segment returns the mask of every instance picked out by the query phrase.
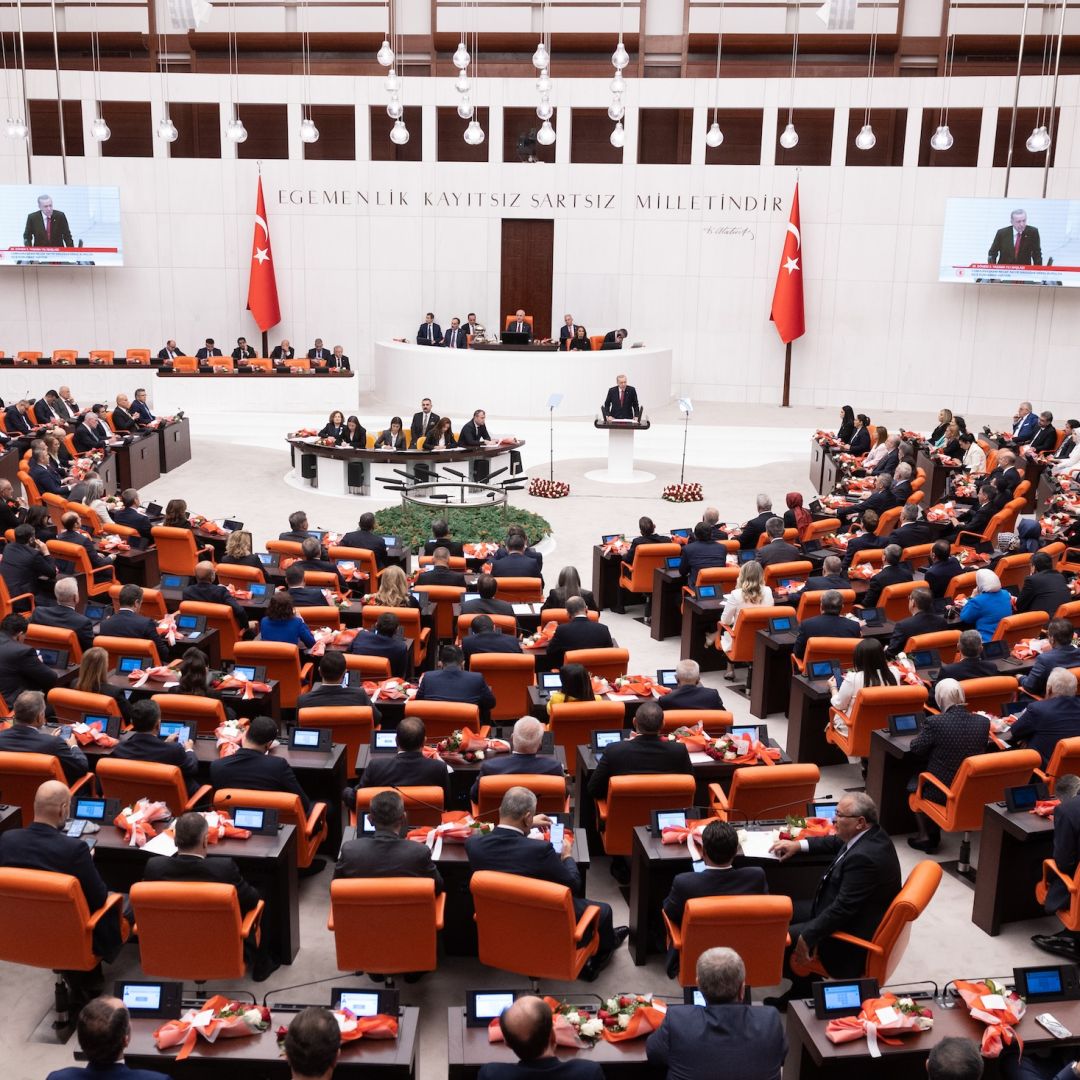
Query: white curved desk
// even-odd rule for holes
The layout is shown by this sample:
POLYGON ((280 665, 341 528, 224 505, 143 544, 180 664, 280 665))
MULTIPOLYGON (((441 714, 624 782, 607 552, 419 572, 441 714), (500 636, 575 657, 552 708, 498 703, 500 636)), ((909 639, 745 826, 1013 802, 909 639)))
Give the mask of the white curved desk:
POLYGON ((649 348, 588 352, 537 351, 522 349, 478 350, 454 350, 383 341, 374 344, 374 383, 379 399, 397 409, 415 411, 422 397, 430 397, 436 413, 453 417, 456 429, 480 407, 489 412, 489 424, 504 417, 538 418, 548 416, 547 402, 552 392, 564 395, 555 415, 561 418, 588 417, 597 414, 618 373, 626 373, 646 411, 671 401, 672 352, 670 348, 649 348))

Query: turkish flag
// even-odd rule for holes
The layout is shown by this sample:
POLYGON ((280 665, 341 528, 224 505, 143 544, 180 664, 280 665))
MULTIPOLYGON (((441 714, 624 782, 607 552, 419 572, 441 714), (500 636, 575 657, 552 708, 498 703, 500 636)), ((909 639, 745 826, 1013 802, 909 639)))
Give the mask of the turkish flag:
POLYGON ((260 175, 258 182, 254 233, 247 305, 261 331, 265 331, 280 322, 280 312, 270 237, 266 216, 260 175))
POLYGON ((786 344, 804 335, 805 331, 801 234, 798 183, 796 182, 791 212, 785 238, 784 246, 774 291, 770 316, 782 341, 786 344))

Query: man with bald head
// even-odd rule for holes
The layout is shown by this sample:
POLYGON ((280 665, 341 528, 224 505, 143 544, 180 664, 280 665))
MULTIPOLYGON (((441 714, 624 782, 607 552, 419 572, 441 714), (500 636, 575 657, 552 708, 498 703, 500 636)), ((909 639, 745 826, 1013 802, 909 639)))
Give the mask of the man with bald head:
POLYGON ((122 1057, 131 1037, 130 1016, 127 1009, 118 998, 104 996, 96 998, 84 1007, 78 1016, 77 1035, 79 1045, 88 1062, 88 1067, 71 1066, 48 1073, 47 1080, 167 1080, 166 1075, 155 1071, 128 1068, 122 1057))
POLYGON ((499 1023, 505 1044, 519 1059, 517 1063, 494 1062, 483 1065, 478 1074, 480 1080, 520 1080, 525 1077, 542 1075, 560 1080, 603 1080, 604 1072, 598 1063, 578 1057, 556 1058, 553 1016, 551 1009, 545 1001, 535 996, 523 996, 502 1012, 499 1023))
POLYGON ((540 721, 530 716, 525 716, 515 722, 511 739, 512 752, 508 755, 500 754, 489 756, 481 763, 477 779, 471 788, 470 795, 474 803, 478 800, 480 779, 486 776, 517 774, 546 775, 564 776, 564 768, 554 755, 541 753, 544 729, 540 721))
POLYGON ((208 561, 199 561, 194 568, 195 581, 184 588, 181 599, 186 600, 225 605, 232 611, 238 630, 242 631, 248 627, 248 620, 243 608, 226 587, 215 581, 215 565, 208 561))
MULTIPOLYGON (((65 836, 61 831, 69 818, 71 797, 67 785, 51 779, 40 786, 35 796, 33 822, 25 828, 0 833, 0 866, 38 870, 73 876, 78 881, 91 914, 99 910, 107 899, 108 890, 93 862, 89 847, 82 839, 65 836)), ((103 977, 100 962, 90 972, 62 971, 62 976, 69 989, 71 1013, 75 1014, 103 988, 103 977)), ((120 911, 118 906, 99 921, 93 932, 93 950, 97 956, 107 961, 113 960, 121 948, 120 911)))
POLYGON ((116 396, 114 408, 112 412, 112 425, 115 432, 132 432, 137 429, 138 423, 131 411, 131 403, 129 397, 125 394, 121 393, 116 396))

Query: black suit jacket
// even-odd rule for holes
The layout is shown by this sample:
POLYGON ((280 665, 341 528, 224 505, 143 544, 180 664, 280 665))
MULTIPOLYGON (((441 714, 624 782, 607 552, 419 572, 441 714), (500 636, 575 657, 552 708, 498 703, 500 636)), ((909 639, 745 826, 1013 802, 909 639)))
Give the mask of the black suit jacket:
POLYGON ((991 264, 1012 265, 1030 265, 1043 266, 1040 236, 1038 230, 1031 226, 1026 226, 1020 237, 1019 251, 1016 247, 1013 228, 1011 224, 1000 229, 996 232, 988 253, 988 260, 991 264))
POLYGON ((33 726, 24 724, 14 724, 11 728, 0 730, 0 752, 21 752, 42 754, 55 757, 59 760, 66 780, 69 786, 87 773, 88 769, 87 760, 83 752, 78 746, 70 747, 60 738, 33 726))
MULTIPOLYGON (((57 534, 56 538, 62 542, 78 545, 86 551, 91 567, 96 569, 111 565, 109 560, 100 554, 95 547, 93 542, 86 534, 76 530, 68 530, 57 534)), ((68 572, 74 569, 72 565, 60 560, 66 568, 70 568, 68 572)))
POLYGON ((389 660, 392 675, 403 678, 407 677, 409 670, 409 649, 404 637, 388 637, 377 633, 373 630, 366 631, 362 630, 354 639, 349 650, 352 654, 384 657, 389 660))
POLYGON ((600 622, 595 622, 583 616, 571 619, 567 622, 559 625, 548 645, 547 654, 552 670, 561 667, 566 653, 571 650, 614 647, 609 628, 600 622))
POLYGON ((753 895, 767 895, 769 891, 763 868, 758 867, 724 868, 708 867, 700 872, 689 871, 676 875, 672 883, 671 891, 663 902, 663 909, 676 927, 681 925, 686 902, 691 899, 716 896, 753 895))
MULTIPOLYGON (((1063 874, 1073 877, 1080 862, 1080 797, 1062 801, 1054 812, 1053 859, 1063 874)), ((1054 913, 1069 906, 1069 896, 1064 885, 1056 875, 1049 874, 1050 885, 1044 906, 1047 913, 1054 913)))
POLYGON ((280 345, 272 349, 271 359, 278 360, 295 358, 295 348, 290 346, 288 350, 283 349, 280 345))
POLYGON ((800 624, 793 650, 795 656, 800 659, 804 656, 807 642, 813 637, 861 638, 861 628, 859 623, 840 615, 821 614, 805 620, 800 624))
POLYGON ((852 435, 849 444, 849 451, 854 455, 863 455, 869 452, 870 448, 870 438, 869 431, 864 427, 856 430, 852 435))
POLYGON ((692 540, 683 547, 681 558, 680 568, 683 574, 687 575, 689 584, 694 586, 699 571, 704 568, 711 567, 726 566, 727 548, 721 544, 711 540, 703 541, 692 540))
POLYGON ((350 358, 344 354, 336 358, 332 353, 326 361, 326 366, 331 369, 336 368, 345 371, 351 371, 350 358))
POLYGON ((317 348, 313 347, 307 350, 307 358, 314 361, 325 362, 331 357, 331 350, 324 347, 317 348))
POLYGON ((247 345, 243 347, 238 346, 232 350, 231 356, 233 360, 251 359, 256 357, 256 352, 252 346, 247 345))
POLYGON ((924 569, 924 580, 936 600, 942 599, 952 578, 964 572, 962 565, 953 555, 941 562, 933 562, 924 569))
POLYGON ((0 694, 10 707, 21 692, 28 689, 46 692, 56 685, 57 677, 53 670, 42 663, 35 649, 19 642, 0 631, 0 694))
POLYGON ((741 531, 739 539, 741 548, 745 550, 756 548, 758 540, 765 530, 765 526, 768 520, 776 515, 770 510, 761 513, 746 522, 741 531))
POLYGON ((112 423, 114 430, 118 432, 135 430, 138 425, 134 416, 127 410, 119 406, 115 406, 112 412, 112 423))
POLYGON ((846 591, 852 588, 851 583, 846 574, 842 573, 838 575, 834 575, 810 577, 805 584, 803 592, 809 592, 833 590, 846 591))
POLYGON ((631 542, 630 548, 623 557, 623 561, 628 564, 633 564, 638 547, 642 545, 663 544, 667 544, 671 543, 671 537, 666 535, 655 533, 649 536, 639 536, 634 538, 631 542))
POLYGON ((1038 427, 1033 437, 1028 445, 1031 450, 1036 453, 1049 452, 1053 451, 1055 447, 1057 439, 1057 434, 1055 428, 1051 424, 1045 427, 1038 427))
POLYGON ((247 626, 248 618, 243 608, 229 592, 225 586, 212 582, 194 582, 184 588, 181 599, 207 603, 225 605, 231 610, 238 629, 243 629, 247 626))
POLYGON ((134 529, 144 538, 150 538, 153 524, 146 514, 133 507, 127 507, 110 511, 110 515, 115 523, 124 525, 134 529))
POLYGON ((287 590, 294 603, 294 607, 305 607, 309 606, 320 607, 327 606, 327 601, 321 589, 316 586, 295 586, 287 590))
POLYGON ((513 752, 509 754, 500 754, 487 758, 481 763, 477 778, 470 790, 470 797, 475 803, 479 796, 479 781, 482 777, 496 775, 552 775, 565 776, 563 767, 555 756, 548 754, 524 754, 513 752))
POLYGON ((52 558, 43 554, 34 546, 11 543, 4 546, 2 562, 0 560, 0 574, 3 578, 9 593, 13 597, 26 593, 37 594, 47 597, 51 596, 57 572, 57 568, 52 558))
MULTIPOLYGON (((151 762, 176 766, 182 771, 189 796, 198 789, 198 760, 193 751, 188 751, 180 742, 169 742, 157 735, 150 733, 133 732, 119 743, 113 750, 112 757, 116 759, 151 762)), ((194 729, 191 734, 194 739, 194 729)))
POLYGON ((465 671, 455 667, 450 667, 427 672, 422 678, 417 695, 417 700, 426 700, 471 703, 479 706, 481 724, 488 724, 490 710, 496 703, 495 696, 482 675, 478 673, 465 671))
POLYGON ((602 407, 602 412, 605 417, 628 420, 640 417, 641 411, 635 387, 628 385, 625 389, 622 405, 619 401, 619 387, 610 387, 602 407))
POLYGON ((371 754, 357 786, 370 787, 433 786, 442 787, 444 794, 444 805, 449 806, 450 792, 449 771, 445 763, 437 759, 425 757, 421 751, 408 751, 392 754, 371 754))
POLYGON ((23 236, 24 245, 30 247, 75 247, 66 214, 57 210, 52 211, 49 235, 46 235, 44 214, 39 210, 28 214, 23 236))
POLYGON ((1016 612, 1021 613, 1031 611, 1043 611, 1052 617, 1061 605, 1072 601, 1072 596, 1062 574, 1054 569, 1031 574, 1025 579, 1017 601, 1016 612))
POLYGON ((429 325, 425 320, 425 323, 421 324, 417 332, 416 341, 417 345, 441 345, 443 336, 441 328, 437 322, 430 323, 430 337, 429 334, 429 325))
POLYGON ((80 423, 75 430, 73 437, 73 443, 77 451, 81 454, 85 454, 97 449, 103 448, 108 443, 108 433, 104 426, 100 424, 92 430, 84 423, 80 423))
POLYGON ((547 841, 528 838, 515 829, 497 827, 489 833, 473 836, 467 840, 465 845, 471 871, 488 870, 519 875, 567 886, 573 895, 579 895, 581 887, 580 875, 576 864, 572 858, 563 859, 547 841))
POLYGON ((893 449, 884 456, 871 471, 870 475, 876 476, 885 473, 894 474, 899 462, 899 453, 898 449, 893 449))
POLYGON ((431 857, 431 853, 427 846, 404 838, 392 832, 379 830, 372 836, 358 837, 342 845, 333 878, 419 877, 433 879, 437 896, 443 891, 443 880, 431 857))
POLYGON ((934 540, 928 524, 921 520, 908 522, 882 539, 881 546, 895 545, 905 549, 909 547, 929 544, 934 540))
POLYGON ((914 577, 912 567, 908 564, 902 562, 896 565, 886 565, 870 580, 861 604, 865 608, 872 608, 876 607, 883 591, 886 586, 894 584, 912 581, 914 577))
POLYGON ((450 556, 463 557, 464 553, 464 549, 463 542, 447 537, 442 539, 429 539, 425 541, 423 555, 431 556, 437 548, 442 547, 446 548, 450 556))
MULTIPOLYGON (((858 535, 848 543, 843 559, 844 567, 849 567, 855 555, 861 550, 875 549, 881 546, 880 539, 871 532, 867 531, 858 535)), ((846 587, 850 588, 850 582, 846 587)))
POLYGON ((286 759, 243 747, 234 754, 210 763, 209 780, 214 789, 234 788, 264 791, 289 792, 299 795, 305 815, 311 812, 311 800, 301 786, 286 759))
POLYGON ((491 441, 491 436, 485 424, 478 426, 474 420, 470 418, 461 428, 459 434, 459 445, 464 446, 478 446, 483 441, 491 441))
POLYGON ((965 658, 955 663, 944 665, 939 669, 933 685, 935 689, 938 683, 945 679, 953 679, 960 681, 977 678, 998 676, 999 672, 994 662, 977 658, 965 658))
POLYGON ((178 347, 175 349, 170 351, 167 347, 164 347, 157 353, 158 359, 165 360, 171 360, 178 356, 183 356, 187 354, 184 351, 178 347))
POLYGON ((361 530, 355 530, 344 535, 339 546, 367 550, 373 552, 378 570, 384 568, 387 561, 387 551, 385 542, 381 535, 361 530))
POLYGON ((634 738, 610 745, 605 750, 589 782, 588 789, 594 798, 607 798, 609 780, 612 776, 650 774, 692 774, 692 767, 688 753, 682 743, 670 742, 657 736, 639 735, 634 738))
POLYGON ((678 685, 670 693, 659 698, 658 703, 662 711, 687 709, 710 710, 722 710, 724 706, 718 691, 712 688, 700 685, 678 685))
POLYGON ((155 621, 147 617, 129 610, 122 610, 100 622, 99 635, 152 641, 156 645, 160 659, 164 662, 169 656, 169 648, 168 641, 158 633, 155 621))
POLYGON ((81 649, 85 650, 92 647, 94 634, 93 625, 89 618, 73 609, 55 604, 49 605, 38 603, 29 622, 40 625, 65 629, 74 631, 81 649))
POLYGON ((477 1080, 527 1080, 531 1077, 544 1077, 548 1080, 603 1080, 604 1074, 602 1068, 595 1062, 577 1058, 560 1058, 552 1056, 546 1056, 533 1062, 490 1062, 480 1067, 477 1080))
POLYGON ((932 612, 918 612, 908 618, 895 623, 894 630, 886 651, 894 655, 903 650, 908 639, 913 636, 932 633, 949 629, 949 625, 943 616, 932 612))
POLYGON ((513 607, 510 602, 496 599, 486 599, 480 598, 468 601, 461 606, 461 614, 487 614, 491 615, 498 614, 514 616, 513 607))
POLYGON ((244 879, 235 861, 231 857, 215 855, 203 858, 178 852, 171 856, 158 855, 151 857, 146 864, 143 877, 144 881, 215 883, 232 885, 236 888, 239 907, 242 915, 252 910, 261 898, 257 890, 244 879))
POLYGON ((462 647, 467 667, 474 654, 497 653, 522 654, 522 648, 516 637, 510 634, 500 633, 497 627, 494 631, 480 634, 471 633, 462 638, 462 647))
POLYGON ((776 564, 802 560, 802 554, 799 549, 782 539, 774 539, 759 549, 756 555, 756 560, 764 567, 776 564))
POLYGON ((33 407, 34 417, 38 423, 48 423, 58 418, 59 414, 55 412, 46 399, 43 397, 37 400, 33 407))
POLYGON ((372 707, 373 724, 378 724, 380 720, 379 710, 373 705, 366 691, 360 686, 354 687, 342 684, 334 684, 318 683, 309 691, 299 696, 297 703, 297 710, 320 707, 372 707))
POLYGON ((445 331, 443 338, 442 345, 449 348, 464 349, 467 345, 467 330, 463 327, 454 328, 452 326, 445 331))
POLYGON ((37 462, 33 462, 30 466, 29 474, 41 494, 48 493, 59 495, 66 499, 69 495, 69 489, 62 485, 51 470, 37 462))
POLYGON ((199 361, 208 360, 217 357, 223 356, 222 349, 215 347, 211 348, 205 346, 197 350, 196 357, 199 361))
POLYGON ((492 577, 515 577, 538 578, 542 580, 542 574, 537 560, 521 552, 508 552, 505 556, 494 561, 492 565, 492 577))
POLYGON ((464 573, 439 566, 433 566, 420 573, 416 581, 416 586, 432 585, 456 587, 466 587, 466 582, 464 573))

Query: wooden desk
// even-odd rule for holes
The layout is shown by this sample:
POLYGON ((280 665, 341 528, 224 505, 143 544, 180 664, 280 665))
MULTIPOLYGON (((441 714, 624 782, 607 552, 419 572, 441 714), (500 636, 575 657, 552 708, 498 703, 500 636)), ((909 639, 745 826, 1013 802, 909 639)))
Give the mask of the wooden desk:
POLYGON ((870 753, 866 779, 866 791, 874 800, 878 808, 880 825, 890 835, 915 831, 917 827, 916 819, 908 804, 908 782, 922 771, 920 762, 909 753, 913 736, 891 736, 887 730, 878 730, 871 733, 870 753))
POLYGON ((12 445, 0 455, 0 479, 6 479, 11 483, 15 497, 19 497, 23 492, 21 483, 18 479, 18 474, 22 453, 16 446, 12 445))
POLYGON ((1039 457, 1023 457, 1020 462, 1025 463, 1023 479, 1029 481, 1030 486, 1025 497, 1025 504, 1020 513, 1025 514, 1032 513, 1035 509, 1038 492, 1043 476, 1050 474, 1050 466, 1046 459, 1039 457))
POLYGON ((0 833, 12 829, 22 828, 21 811, 20 807, 6 804, 0 804, 0 833))
POLYGON ((829 710, 832 691, 830 683, 825 680, 812 680, 801 674, 792 674, 788 714, 787 750, 793 762, 823 765, 845 764, 848 760, 837 747, 826 741, 825 730, 829 720, 829 710))
POLYGON ((1026 812, 1011 814, 997 803, 989 803, 984 810, 972 914, 972 921, 989 935, 995 936, 1000 933, 1002 923, 1043 917, 1045 913, 1035 899, 1034 890, 1042 875, 1042 862, 1053 855, 1053 825, 1051 821, 1026 812))
MULTIPOLYGON (((270 1026, 266 1031, 248 1038, 224 1039, 212 1044, 200 1038, 192 1054, 180 1064, 175 1061, 178 1047, 158 1052, 152 1034, 162 1021, 137 1019, 131 1021, 131 1039, 124 1056, 129 1068, 157 1071, 184 1080, 216 1080, 226 1075, 235 1080, 288 1080, 291 1072, 278 1044, 276 1030, 290 1023, 296 1013, 272 1012, 270 1026)), ((399 1034, 396 1040, 357 1040, 343 1045, 333 1075, 339 1080, 410 1080, 415 1074, 418 1043, 419 1007, 404 1007, 399 1018, 399 1034)))
POLYGON ((811 437, 810 454, 809 479, 812 487, 819 494, 827 494, 822 485, 822 477, 826 452, 826 448, 820 443, 816 437, 811 437))
POLYGON ((163 423, 157 430, 160 454, 161 471, 166 474, 191 460, 190 420, 185 417, 172 423, 163 423))
POLYGON ((114 567, 116 579, 121 584, 136 584, 144 588, 157 587, 160 577, 157 548, 152 544, 147 548, 140 550, 132 549, 125 552, 117 552, 114 567))
MULTIPOLYGON (((659 929, 661 905, 670 891, 673 879, 677 874, 691 870, 691 863, 686 844, 666 845, 645 826, 634 828, 629 903, 629 951, 637 966, 647 963, 650 951, 652 929, 659 929)), ((751 858, 738 854, 733 862, 734 866, 760 866, 765 872, 770 893, 787 895, 795 899, 812 899, 833 856, 798 855, 784 862, 770 858, 751 858)))
POLYGON ((660 641, 666 638, 676 636, 680 633, 682 616, 680 608, 683 597, 682 588, 687 579, 678 571, 673 571, 658 567, 654 569, 651 610, 650 632, 652 639, 660 641))
POLYGON ((703 599, 687 597, 683 599, 680 650, 680 659, 693 659, 698 662, 702 671, 721 670, 725 665, 725 658, 719 649, 706 644, 706 634, 717 630, 724 603, 723 598, 703 599))
POLYGON ((106 496, 116 493, 121 489, 118 479, 118 465, 115 453, 106 450, 103 459, 95 469, 102 482, 106 496))
MULTIPOLYGON (((280 722, 281 717, 280 696, 280 684, 275 680, 270 680, 268 684, 270 688, 269 692, 255 692, 250 700, 245 700, 239 692, 227 691, 211 691, 210 696, 220 699, 227 709, 231 709, 239 716, 250 719, 260 715, 270 715, 280 722)), ((142 686, 137 688, 124 676, 119 676, 114 673, 108 676, 108 682, 111 687, 121 690, 131 691, 129 700, 136 701, 171 691, 165 690, 162 683, 149 680, 142 686)))
POLYGON ((943 500, 949 479, 961 471, 961 466, 946 466, 938 459, 934 458, 924 449, 920 448, 917 453, 916 466, 924 469, 926 474, 926 482, 924 488, 926 495, 924 506, 929 507, 937 504, 943 500))
POLYGON ((110 448, 116 456, 119 488, 123 490, 129 488, 140 490, 160 478, 161 472, 159 441, 155 432, 148 432, 135 437, 133 441, 119 445, 110 443, 110 448))
POLYGON ((594 545, 593 550, 592 579, 592 592, 599 611, 616 607, 619 588, 621 557, 605 554, 601 545, 594 545))
POLYGON ((841 474, 841 470, 837 459, 832 451, 826 451, 823 463, 821 486, 819 490, 821 494, 829 494, 834 491, 841 474))
POLYGON ((797 635, 794 631, 775 633, 763 628, 756 633, 750 699, 750 714, 763 719, 774 713, 780 713, 786 710, 790 696, 793 646, 797 635))
MULTIPOLYGON (((490 1043, 486 1027, 467 1027, 465 1020, 465 1010, 459 1006, 450 1006, 448 1010, 448 1056, 449 1080, 475 1080, 482 1065, 495 1062, 510 1064, 517 1061, 516 1055, 502 1042, 490 1043)), ((577 1058, 600 1065, 607 1080, 650 1080, 658 1075, 657 1070, 648 1065, 645 1052, 646 1038, 640 1038, 612 1044, 601 1039, 590 1049, 556 1048, 556 1056, 565 1060, 577 1058)), ((589 1009, 596 1009, 597 999, 583 990, 580 995, 570 994, 570 999, 588 1003, 589 1009)))
MULTIPOLYGON (((214 845, 212 854, 231 857, 235 860, 244 879, 258 890, 266 903, 262 924, 263 932, 276 956, 284 963, 291 964, 299 949, 299 925, 297 860, 295 826, 282 824, 274 836, 252 836, 245 840, 225 839, 214 845)), ((152 856, 143 849, 129 845, 118 827, 104 824, 96 836, 93 858, 102 878, 111 890, 127 893, 132 884, 143 879, 146 861, 152 856)))
MULTIPOLYGON (((529 714, 546 725, 549 721, 547 710, 547 699, 540 697, 539 688, 534 685, 527 688, 529 699, 529 714)), ((618 700, 624 705, 625 713, 624 726, 631 726, 632 720, 638 709, 643 703, 658 700, 651 696, 625 695, 618 700)), ((605 696, 604 701, 608 700, 605 696)))
POLYGON ((1035 503, 1035 515, 1040 518, 1046 515, 1050 499, 1059 492, 1060 488, 1057 482, 1057 478, 1053 477, 1051 468, 1046 468, 1040 473, 1036 490, 1035 503))

